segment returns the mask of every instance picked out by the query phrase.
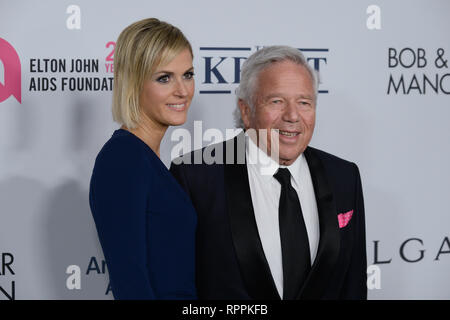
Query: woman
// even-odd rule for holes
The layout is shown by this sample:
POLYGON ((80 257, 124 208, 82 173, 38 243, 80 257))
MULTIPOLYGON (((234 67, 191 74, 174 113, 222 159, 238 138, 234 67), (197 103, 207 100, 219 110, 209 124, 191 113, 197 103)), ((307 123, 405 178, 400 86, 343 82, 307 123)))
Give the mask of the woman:
POLYGON ((160 143, 169 125, 182 125, 186 120, 187 111, 194 93, 193 55, 191 45, 179 29, 167 23, 151 18, 134 23, 122 31, 116 44, 114 66, 113 119, 122 125, 104 145, 96 159, 90 186, 90 205, 107 265, 113 294, 116 299, 195 299, 194 264, 194 246, 196 222, 196 214, 189 199, 160 159, 160 143))

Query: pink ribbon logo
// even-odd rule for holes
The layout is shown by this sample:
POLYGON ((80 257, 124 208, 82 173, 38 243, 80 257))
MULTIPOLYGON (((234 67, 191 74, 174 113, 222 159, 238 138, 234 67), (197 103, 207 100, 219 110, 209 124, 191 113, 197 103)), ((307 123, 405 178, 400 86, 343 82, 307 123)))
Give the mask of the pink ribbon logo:
POLYGON ((13 47, 5 39, 0 38, 0 60, 3 64, 4 68, 4 81, 3 85, 0 81, 0 103, 7 99, 12 95, 16 98, 19 103, 21 103, 21 66, 19 57, 17 53, 13 47))

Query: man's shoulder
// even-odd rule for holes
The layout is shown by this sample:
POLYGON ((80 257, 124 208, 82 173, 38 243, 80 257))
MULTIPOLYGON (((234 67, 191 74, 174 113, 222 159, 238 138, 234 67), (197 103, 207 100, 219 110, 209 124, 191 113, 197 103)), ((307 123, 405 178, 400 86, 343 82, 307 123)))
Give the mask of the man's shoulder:
POLYGON ((357 167, 355 163, 351 161, 342 158, 328 152, 309 146, 308 147, 308 152, 310 152, 317 156, 327 168, 338 170, 354 170, 356 166, 357 167))
POLYGON ((215 144, 204 147, 200 149, 194 150, 186 153, 181 156, 176 158, 172 160, 172 165, 183 166, 194 166, 201 167, 205 166, 222 164, 222 160, 223 156, 221 155, 224 144, 224 141, 219 143, 215 144))
POLYGON ((245 164, 245 141, 242 135, 238 135, 233 138, 215 143, 193 151, 188 152, 172 160, 172 165, 180 166, 197 167, 197 168, 208 167, 222 166, 225 164, 245 164))

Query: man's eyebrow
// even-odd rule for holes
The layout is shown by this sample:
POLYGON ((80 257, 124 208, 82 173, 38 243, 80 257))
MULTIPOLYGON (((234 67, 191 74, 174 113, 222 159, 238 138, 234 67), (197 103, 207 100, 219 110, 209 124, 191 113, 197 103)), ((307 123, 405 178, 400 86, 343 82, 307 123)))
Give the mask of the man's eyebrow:
POLYGON ((306 99, 310 100, 314 100, 314 97, 310 95, 304 94, 302 94, 297 97, 298 98, 306 99))

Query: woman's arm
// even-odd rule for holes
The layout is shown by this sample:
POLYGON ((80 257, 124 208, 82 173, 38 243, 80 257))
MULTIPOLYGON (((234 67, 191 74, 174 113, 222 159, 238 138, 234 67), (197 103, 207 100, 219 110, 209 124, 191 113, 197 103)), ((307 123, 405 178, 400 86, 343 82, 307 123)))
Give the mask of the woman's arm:
POLYGON ((156 299, 148 276, 147 259, 146 214, 148 185, 149 181, 148 166, 146 167, 145 159, 140 148, 125 141, 115 141, 114 144, 105 145, 97 158, 91 180, 90 191, 90 204, 108 269, 113 294, 116 299, 156 299))

